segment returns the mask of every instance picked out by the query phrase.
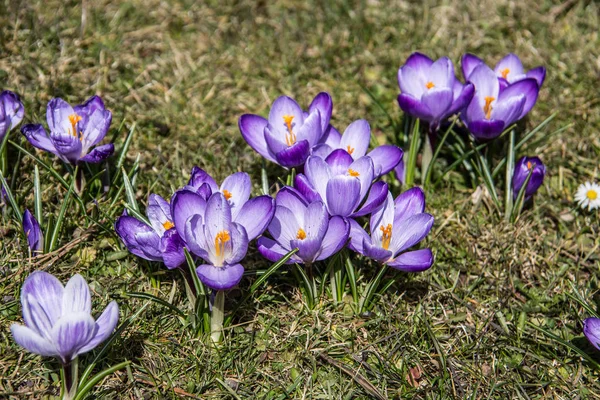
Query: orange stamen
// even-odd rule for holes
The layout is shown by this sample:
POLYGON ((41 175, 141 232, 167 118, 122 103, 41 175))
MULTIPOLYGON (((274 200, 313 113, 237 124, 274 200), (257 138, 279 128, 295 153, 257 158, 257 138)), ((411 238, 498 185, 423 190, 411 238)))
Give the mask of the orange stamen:
POLYGON ((492 104, 491 104, 495 99, 496 98, 489 96, 484 97, 485 103, 483 110, 485 114, 485 118, 489 120, 491 117, 492 108, 492 104))
POLYGON ((347 147, 347 151, 351 156, 352 154, 353 153, 355 149, 349 145, 347 147))
POLYGON ((304 240, 306 237, 306 232, 301 228, 299 228, 297 232, 297 234, 296 238, 300 240, 304 240))
POLYGON ((174 227, 174 223, 168 220, 162 224, 165 230, 168 230, 174 227))
POLYGON ((222 255, 224 251, 224 244, 230 240, 231 238, 229 233, 226 229, 216 234, 214 245, 215 243, 216 255, 218 257, 222 255))
POLYGON ((527 163, 527 169, 530 170, 531 170, 532 166, 532 164, 529 160, 527 163))
POLYGON ((383 225, 379 227, 382 232, 382 247, 387 250, 388 250, 390 243, 392 235, 392 224, 388 224, 385 228, 383 225))
POLYGON ((430 81, 428 82, 427 82, 425 86, 426 86, 427 89, 430 89, 434 87, 436 85, 432 82, 430 81))
POLYGON ((76 137, 77 137, 77 133, 76 124, 83 118, 76 114, 72 114, 68 116, 68 117, 72 127, 72 131, 71 134, 76 137))
POLYGON ((348 175, 352 176, 353 177, 359 177, 360 175, 360 173, 354 170, 350 169, 348 169, 348 175))
POLYGON ((502 78, 507 79, 508 74, 510 73, 510 69, 508 68, 506 68, 502 70, 501 73, 502 78))
POLYGON ((223 190, 223 194, 226 199, 226 200, 230 200, 232 196, 232 193, 227 190, 223 190))
POLYGON ((292 128, 292 122, 294 118, 294 116, 288 115, 284 115, 283 118, 285 124, 286 124, 288 132, 286 135, 286 143, 288 146, 292 146, 296 141, 296 135, 293 133, 292 128))

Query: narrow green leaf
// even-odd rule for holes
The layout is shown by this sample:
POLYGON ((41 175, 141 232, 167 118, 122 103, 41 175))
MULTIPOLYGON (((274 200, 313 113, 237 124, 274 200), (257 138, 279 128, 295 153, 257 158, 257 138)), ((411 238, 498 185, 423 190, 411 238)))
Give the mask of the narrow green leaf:
POLYGON ((88 392, 97 384, 103 379, 109 375, 119 370, 124 368, 132 362, 128 360, 106 369, 100 372, 94 376, 80 388, 74 398, 74 400, 80 400, 84 399, 88 392))
POLYGON ((74 189, 77 172, 77 166, 73 175, 73 181, 64 199, 56 222, 52 234, 48 250, 49 253, 55 250, 66 213, 66 211, 69 205, 71 196, 74 189))
POLYGON ((514 171, 515 154, 514 150, 515 144, 515 132, 513 128, 509 135, 508 148, 508 152, 505 159, 506 160, 505 187, 505 207, 504 212, 505 220, 509 221, 512 214, 513 201, 512 184, 512 179, 514 171))
POLYGON ((414 180, 416 167, 417 155, 420 139, 420 120, 415 118, 411 138, 409 152, 409 157, 408 162, 406 166, 406 171, 405 184, 409 187, 413 186, 414 180))
MULTIPOLYGON (((127 154, 127 152, 131 144, 135 133, 136 123, 134 122, 129 131, 118 157, 115 170, 117 171, 121 170, 124 164, 127 154)), ((117 182, 118 174, 115 174, 115 176, 112 187, 116 186, 117 182)))
POLYGON ((455 118, 445 132, 441 139, 437 145, 434 153, 431 159, 425 175, 424 181, 424 187, 428 187, 430 182, 435 163, 444 144, 450 133, 455 125, 458 118, 455 118))
POLYGON ((35 216, 40 226, 43 226, 42 201, 42 197, 40 179, 39 170, 37 164, 34 167, 34 210, 35 216))
POLYGON ((148 300, 152 301, 169 309, 179 315, 185 318, 185 313, 178 308, 172 304, 158 297, 148 293, 138 292, 126 292, 125 295, 129 297, 148 300))
POLYGON ((524 201, 524 197, 526 190, 528 184, 532 176, 534 170, 535 169, 531 168, 525 181, 520 189, 514 204, 510 218, 510 222, 515 222, 519 216, 521 212, 523 205, 524 201))
POLYGON ((15 216, 20 223, 22 223, 22 215, 11 191, 9 186, 6 181, 2 172, 1 170, 0 172, 0 178, 1 184, 4 189, 6 193, 6 197, 7 197, 15 216))
POLYGON ((295 248, 282 257, 280 260, 275 263, 268 269, 262 273, 252 285, 250 288, 250 293, 253 293, 275 272, 290 259, 292 255, 298 251, 298 248, 295 248))
POLYGON ((125 188, 126 195, 129 208, 139 213, 139 209, 136 198, 134 189, 128 176, 125 170, 122 167, 121 171, 122 171, 123 184, 125 188))

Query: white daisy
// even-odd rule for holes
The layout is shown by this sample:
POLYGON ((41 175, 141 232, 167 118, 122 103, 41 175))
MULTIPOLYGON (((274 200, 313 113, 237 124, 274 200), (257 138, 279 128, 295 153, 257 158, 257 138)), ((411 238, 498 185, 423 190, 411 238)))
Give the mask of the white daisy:
POLYGON ((577 190, 575 195, 575 199, 579 204, 579 206, 583 208, 587 207, 589 211, 590 210, 600 208, 600 185, 590 182, 586 182, 580 185, 577 190))

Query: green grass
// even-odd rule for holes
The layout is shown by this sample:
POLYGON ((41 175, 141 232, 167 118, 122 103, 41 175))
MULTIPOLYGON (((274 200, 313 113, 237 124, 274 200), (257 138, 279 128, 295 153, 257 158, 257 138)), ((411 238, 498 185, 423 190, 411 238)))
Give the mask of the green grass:
MULTIPOLYGON (((534 205, 512 226, 470 199, 474 188, 454 173, 428 194, 427 210, 437 218, 429 242, 436 254, 436 264, 427 273, 401 276, 370 316, 355 316, 346 308, 325 300, 314 312, 305 312, 295 281, 285 274, 271 280, 238 309, 218 351, 193 336, 175 314, 152 302, 108 352, 99 369, 131 359, 131 367, 107 378, 94 390, 94 398, 295 398, 332 399, 375 398, 440 399, 483 399, 600 398, 597 365, 530 325, 538 326, 600 362, 600 354, 582 337, 582 320, 590 315, 573 297, 573 286, 595 310, 599 298, 598 214, 575 210, 572 193, 582 181, 598 179, 600 144, 600 96, 598 91, 600 7, 594 1, 480 1, 460 2, 306 1, 86 1, 82 19, 82 2, 1 0, 0 5, 0 87, 18 92, 26 104, 26 122, 44 121, 46 101, 57 96, 78 104, 94 93, 101 95, 113 113, 112 131, 119 151, 132 124, 138 124, 124 165, 128 171, 140 154, 140 169, 136 183, 138 200, 144 202, 151 191, 166 196, 185 183, 191 167, 197 163, 219 180, 237 170, 248 171, 259 194, 261 160, 243 141, 236 123, 242 113, 266 114, 272 101, 281 94, 288 94, 306 106, 319 91, 329 91, 334 101, 333 125, 343 130, 353 119, 367 118, 379 142, 395 142, 403 116, 396 104, 396 70, 415 49, 434 57, 447 55, 458 65, 461 54, 471 51, 493 64, 508 52, 516 52, 528 67, 546 65, 549 74, 527 125, 535 126, 556 110, 560 114, 536 137, 543 139, 517 155, 540 154, 550 171, 534 205), (572 127, 550 139, 544 136, 572 122, 572 127)), ((0 397, 38 398, 59 392, 57 362, 23 352, 11 339, 9 323, 20 322, 19 289, 26 276, 35 269, 43 268, 64 280, 79 271, 91 284, 96 312, 116 297, 123 321, 148 301, 126 297, 127 292, 148 292, 186 309, 185 291, 179 275, 124 253, 111 228, 114 217, 123 211, 124 192, 112 208, 112 199, 98 198, 99 207, 89 206, 88 214, 102 225, 83 218, 75 202, 59 238, 58 251, 38 261, 26 259, 21 232, 8 207, 0 226, 0 397)), ((9 145, 10 167, 6 174, 20 207, 33 209, 33 160, 9 145)), ((57 216, 67 191, 44 168, 40 168, 44 216, 57 216)), ((229 311, 240 302, 254 278, 244 278, 240 288, 227 293, 229 311)), ((254 250, 245 264, 250 271, 269 267, 254 250)), ((33 153, 32 147, 14 131, 10 138, 33 153)), ((36 153, 62 173, 67 171, 53 158, 36 153)), ((270 182, 284 173, 274 165, 269 165, 270 182)))

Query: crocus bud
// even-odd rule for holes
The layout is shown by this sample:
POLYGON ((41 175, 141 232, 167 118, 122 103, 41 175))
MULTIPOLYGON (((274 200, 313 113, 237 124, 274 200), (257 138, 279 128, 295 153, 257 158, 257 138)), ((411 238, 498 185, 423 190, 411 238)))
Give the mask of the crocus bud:
POLYGON ((518 194, 530 173, 532 174, 525 190, 525 199, 530 198, 538 189, 542 185, 546 170, 544 165, 538 157, 522 157, 517 162, 515 166, 512 182, 513 193, 513 197, 517 198, 518 194))
POLYGON ((27 208, 23 214, 23 219, 22 223, 23 231, 27 239, 29 249, 34 256, 39 254, 43 252, 43 248, 44 240, 42 231, 38 222, 34 216, 33 216, 27 208))
POLYGON ((8 132, 21 122, 24 116, 24 108, 22 102, 20 101, 19 96, 12 92, 7 90, 0 93, 0 142, 8 132))

